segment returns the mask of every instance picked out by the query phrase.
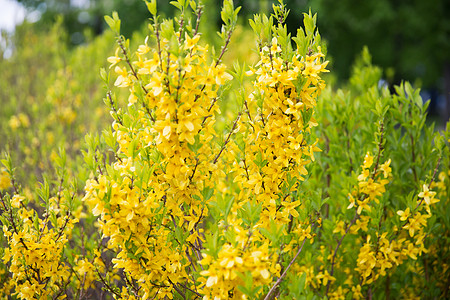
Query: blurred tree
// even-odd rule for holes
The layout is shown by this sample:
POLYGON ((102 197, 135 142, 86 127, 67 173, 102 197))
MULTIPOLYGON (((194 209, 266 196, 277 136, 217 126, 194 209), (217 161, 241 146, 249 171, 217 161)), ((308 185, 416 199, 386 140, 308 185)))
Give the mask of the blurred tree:
MULTIPOLYGON (((332 69, 339 79, 344 80, 348 77, 352 63, 365 44, 368 46, 373 56, 373 62, 386 70, 385 78, 391 84, 397 84, 403 79, 415 82, 437 95, 442 94, 447 98, 446 120, 450 115, 450 17, 450 0, 368 0, 360 3, 350 0, 284 0, 291 12, 287 23, 292 31, 298 27, 302 19, 302 13, 310 8, 319 15, 318 21, 322 36, 328 41, 328 52, 333 60, 332 69)), ((138 29, 149 16, 143 0, 17 0, 30 9, 40 13, 41 18, 38 24, 43 25, 47 24, 59 14, 64 15, 64 22, 69 34, 70 40, 75 45, 83 42, 83 29, 90 28, 98 35, 105 27, 103 16, 116 9, 124 21, 122 31, 128 37, 133 31, 138 29)), ((202 0, 208 8, 204 13, 204 26, 208 26, 209 40, 213 39, 212 33, 220 28, 221 22, 218 8, 222 5, 222 0, 202 0)), ((236 6, 242 6, 241 15, 247 19, 257 12, 270 12, 272 4, 278 0, 234 0, 236 6)), ((173 8, 168 1, 158 1, 158 10, 168 16, 173 15, 173 8)))
MULTIPOLYGON (((434 97, 441 95, 446 96, 446 113, 441 112, 445 121, 449 119, 450 111, 450 0, 368 0, 359 3, 353 0, 283 0, 290 10, 288 21, 289 29, 294 30, 299 26, 302 19, 302 13, 310 9, 318 14, 318 23, 322 37, 327 40, 328 52, 332 60, 331 68, 341 81, 348 78, 352 63, 365 45, 369 47, 374 63, 386 70, 384 77, 390 85, 399 84, 401 80, 408 80, 429 91, 433 106, 434 97)), ((242 6, 241 14, 248 18, 260 11, 267 13, 278 0, 235 0, 235 4, 242 6)), ((220 6, 221 0, 211 0, 220 6)))
POLYGON ((347 77, 350 71, 349 67, 357 54, 361 51, 363 45, 367 45, 372 53, 374 63, 390 71, 385 74, 386 79, 392 84, 397 84, 402 80, 407 80, 418 83, 422 87, 445 95, 447 99, 447 112, 445 118, 448 119, 450 112, 450 17, 450 2, 445 0, 368 0, 359 5, 355 5, 355 1, 349 0, 334 1, 330 0, 312 0, 308 2, 313 11, 319 12, 319 26, 323 35, 328 41, 328 51, 334 59, 334 69, 341 79, 347 77))
MULTIPOLYGON (((49 24, 53 24, 58 16, 63 16, 63 25, 67 30, 70 44, 75 45, 85 42, 85 30, 89 30, 95 35, 99 34, 107 27, 104 21, 104 15, 111 14, 112 11, 118 11, 121 18, 128 21, 122 23, 122 33, 126 36, 130 36, 134 31, 139 30, 142 25, 150 15, 143 0, 15 0, 24 6, 31 13, 39 17, 35 24, 37 27, 48 28, 49 24)), ((168 1, 159 1, 158 8, 162 15, 172 15, 174 10, 168 1)))

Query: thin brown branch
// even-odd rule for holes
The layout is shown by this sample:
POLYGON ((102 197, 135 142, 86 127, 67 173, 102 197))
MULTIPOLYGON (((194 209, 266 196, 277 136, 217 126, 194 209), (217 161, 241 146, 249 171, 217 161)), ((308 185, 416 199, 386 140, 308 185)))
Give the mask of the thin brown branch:
POLYGON ((264 300, 269 300, 271 296, 275 291, 279 284, 282 282, 288 271, 295 261, 301 252, 305 243, 307 239, 306 236, 302 244, 298 250, 296 254, 284 271, 269 291, 267 295, 265 296, 264 300))
POLYGON ((236 128, 239 120, 242 113, 243 112, 240 112, 237 117, 235 121, 234 122, 233 126, 228 135, 220 151, 216 156, 213 162, 213 164, 216 164, 220 156, 226 147, 226 146, 230 140, 231 136, 236 128))
POLYGON ((230 42, 233 30, 232 29, 228 31, 228 33, 227 38, 224 45, 222 46, 220 55, 215 64, 215 67, 217 67, 220 63, 227 48, 230 42))
POLYGON ((107 289, 112 293, 118 297, 119 300, 121 297, 120 293, 119 293, 112 288, 106 281, 100 273, 96 266, 94 264, 95 269, 100 280, 105 287, 107 289))
MULTIPOLYGON (((135 69, 132 65, 130 61, 128 53, 124 45, 123 44, 123 38, 119 36, 118 41, 119 47, 120 47, 127 63, 134 77, 140 82, 140 79, 135 69)), ((155 120, 150 110, 145 102, 145 100, 142 100, 141 103, 149 116, 154 123, 156 121, 155 120)), ((148 93, 148 91, 142 83, 140 83, 140 85, 146 96, 148 93)), ((161 67, 162 68, 161 56, 161 52, 159 48, 158 53, 159 51, 161 67)), ((158 48, 159 46, 159 38, 158 40, 158 48)))
MULTIPOLYGON (((439 156, 438 162, 437 163, 434 169, 432 177, 430 183, 428 185, 428 189, 430 189, 433 182, 434 182, 435 178, 436 175, 441 162, 442 156, 439 156)), ((415 212, 420 206, 424 200, 424 198, 421 198, 421 199, 414 209, 412 213, 413 216, 415 212)))
POLYGON ((198 32, 198 30, 202 14, 203 10, 203 6, 201 5, 199 5, 197 10, 197 14, 196 25, 194 32, 194 37, 198 32))
POLYGON ((418 181, 418 177, 416 169, 414 165, 416 163, 416 159, 415 146, 414 138, 411 132, 409 133, 411 144, 411 148, 412 154, 411 152, 412 158, 412 166, 411 166, 414 177, 414 180, 417 185, 418 181))
POLYGON ((383 149, 383 144, 384 128, 384 124, 381 120, 380 129, 380 140, 378 144, 378 150, 377 159, 374 168, 372 176, 372 179, 375 179, 376 174, 378 170, 380 160, 383 149))
POLYGON ((123 121, 121 117, 118 113, 118 111, 115 105, 115 103, 112 98, 111 93, 109 90, 107 93, 107 97, 111 106, 112 110, 113 110, 116 117, 117 117, 117 121, 123 126, 123 121))
MULTIPOLYGON (((348 233, 351 227, 355 223, 359 216, 356 209, 353 219, 347 227, 344 234, 342 236, 338 242, 333 253, 330 271, 330 276, 333 276, 334 272, 335 258, 336 260, 337 253, 339 249, 342 244, 344 238, 348 233)), ((326 290, 325 296, 327 296, 329 291, 331 281, 329 281, 327 285, 326 290)))

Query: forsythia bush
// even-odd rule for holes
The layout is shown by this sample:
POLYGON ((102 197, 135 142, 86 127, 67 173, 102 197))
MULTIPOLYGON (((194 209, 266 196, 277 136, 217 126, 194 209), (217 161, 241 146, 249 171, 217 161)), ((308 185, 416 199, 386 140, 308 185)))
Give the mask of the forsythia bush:
MULTIPOLYGON (((417 92, 407 82, 391 91, 381 84, 381 70, 373 66, 366 48, 356 64, 348 84, 341 89, 326 87, 322 73, 328 72, 324 46, 316 27, 316 15, 305 14, 303 24, 294 38, 288 33, 285 22, 289 12, 281 0, 271 16, 256 15, 250 24, 256 35, 257 62, 249 67, 236 63, 233 70, 225 66, 224 57, 231 46, 239 8, 234 8, 232 0, 225 0, 221 14, 223 25, 219 35, 224 42, 218 51, 203 40, 198 27, 205 7, 195 1, 178 0, 171 3, 181 11, 175 20, 158 17, 156 1, 145 2, 151 15, 148 35, 134 50, 120 32, 121 21, 116 13, 105 18, 117 38, 116 54, 108 58, 109 68, 100 70, 107 89, 105 101, 114 121, 100 136, 94 133, 87 135, 83 166, 75 169, 63 150, 53 156, 54 170, 49 170, 34 193, 26 193, 18 182, 12 157, 7 154, 0 172, 0 209, 3 234, 0 238, 0 292, 3 298, 34 299, 216 299, 411 298, 444 298, 448 296, 450 215, 448 201, 450 127, 438 134, 426 121, 426 108, 417 92), (89 175, 82 193, 76 182, 89 175)), ((56 109, 66 123, 78 122, 74 115, 82 105, 68 106, 57 101, 56 109)), ((65 68, 48 93, 50 98, 58 99, 61 82, 72 70, 65 68)))

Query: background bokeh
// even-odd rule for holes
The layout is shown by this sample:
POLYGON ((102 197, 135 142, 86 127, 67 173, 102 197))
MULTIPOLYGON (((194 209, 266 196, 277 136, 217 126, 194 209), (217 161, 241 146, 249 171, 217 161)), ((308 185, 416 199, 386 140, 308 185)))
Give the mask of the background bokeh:
MULTIPOLYGON (((390 85, 399 84, 401 80, 408 80, 424 90, 424 96, 432 100, 430 108, 432 114, 441 117, 443 121, 448 120, 450 108, 449 102, 450 84, 450 17, 450 2, 445 0, 413 1, 399 0, 371 0, 360 2, 349 0, 336 1, 330 0, 284 0, 291 11, 288 21, 289 28, 295 31, 301 22, 303 12, 310 10, 318 13, 318 25, 322 35, 328 43, 328 57, 332 60, 331 68, 340 81, 348 78, 352 64, 364 45, 368 46, 373 57, 373 63, 385 69, 384 78, 390 85)), ((144 2, 140 0, 16 0, 25 7, 35 22, 34 26, 43 30, 56 20, 57 16, 63 15, 63 25, 67 32, 67 42, 72 45, 86 43, 86 29, 95 35, 100 34, 106 27, 102 17, 115 9, 125 21, 121 32, 127 36, 140 29, 148 15, 144 2)), ((243 25, 249 25, 245 20, 260 12, 269 13, 274 0, 235 0, 235 6, 242 6, 241 17, 243 25)), ((221 5, 221 0, 204 0, 203 3, 209 7, 204 16, 209 27, 220 28, 219 10, 221 5)), ((175 10, 167 1, 158 1, 159 10, 163 15, 172 16, 175 10)))

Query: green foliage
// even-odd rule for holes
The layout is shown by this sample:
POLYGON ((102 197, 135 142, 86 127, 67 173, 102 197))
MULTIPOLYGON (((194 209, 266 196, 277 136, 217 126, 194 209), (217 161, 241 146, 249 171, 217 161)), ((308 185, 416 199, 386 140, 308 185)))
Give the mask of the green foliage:
MULTIPOLYGON (((111 30, 72 50, 65 46, 67 37, 60 20, 45 35, 26 23, 7 41, 16 47, 11 57, 0 60, 0 99, 0 152, 4 153, 0 164, 0 222, 3 232, 0 236, 0 295, 14 299, 102 298, 212 299, 214 294, 224 298, 270 299, 373 298, 446 298, 448 291, 450 239, 450 122, 445 130, 437 132, 427 119, 428 104, 410 83, 404 82, 390 90, 382 79, 383 69, 373 65, 369 50, 365 47, 353 66, 349 81, 326 87, 319 75, 328 63, 321 60, 327 50, 316 27, 317 15, 310 12, 303 15, 303 24, 293 38, 286 25, 290 6, 279 1, 270 17, 259 13, 248 23, 254 32, 239 23, 233 0, 225 0, 221 12, 221 30, 200 22, 200 17, 211 18, 210 1, 170 1, 178 15, 173 19, 162 18, 169 5, 152 0, 145 3, 151 16, 149 27, 127 38, 126 19, 117 13, 104 17, 111 30)), ((259 1, 260 6, 268 6, 269 1, 259 1)))
POLYGON ((11 58, 0 60, 0 68, 2 75, 1 87, 2 109, 0 113, 0 139, 3 141, 0 146, 0 151, 10 151, 14 164, 22 167, 15 173, 24 188, 33 189, 37 180, 41 180, 44 170, 54 170, 58 147, 62 147, 68 155, 67 164, 72 171, 71 175, 79 174, 87 177, 81 166, 80 150, 83 146, 84 136, 87 132, 97 132, 104 128, 109 118, 108 113, 104 111, 101 99, 104 93, 97 70, 107 64, 104 60, 105 53, 111 53, 114 38, 110 31, 94 39, 87 45, 70 50, 65 46, 63 30, 60 23, 56 23, 50 31, 41 34, 28 24, 18 28, 11 41, 16 49, 11 58))
MULTIPOLYGON (((377 241, 383 232, 394 232, 404 225, 396 220, 396 211, 408 207, 412 210, 417 209, 416 196, 425 184, 431 186, 440 186, 439 202, 425 234, 432 236, 436 235, 448 240, 449 226, 442 223, 446 216, 448 204, 448 194, 444 186, 448 179, 449 165, 443 162, 449 155, 448 143, 444 146, 443 141, 448 132, 440 133, 434 131, 434 126, 426 123, 427 102, 423 102, 418 92, 407 82, 395 87, 395 92, 391 93, 387 86, 380 84, 382 71, 373 65, 368 50, 364 49, 354 66, 348 84, 334 91, 332 86, 319 98, 317 122, 319 126, 316 132, 324 151, 318 157, 306 186, 306 190, 320 190, 324 200, 331 199, 319 209, 325 226, 316 233, 320 238, 311 251, 324 251, 330 255, 337 254, 337 263, 329 258, 318 265, 320 269, 329 271, 337 280, 330 285, 316 286, 318 292, 336 296, 340 293, 346 294, 351 292, 354 286, 362 283, 358 280, 352 280, 352 262, 358 255, 357 249, 363 245, 367 236, 371 236, 373 241, 377 241), (357 239, 338 230, 340 222, 344 222, 343 230, 354 224, 354 218, 347 207, 359 173, 362 160, 366 152, 377 153, 382 161, 391 159, 392 177, 383 196, 367 215, 374 221, 369 221, 367 230, 357 239)), ((436 251, 432 250, 411 263, 417 271, 414 275, 409 273, 410 264, 395 267, 392 274, 379 278, 365 293, 372 296, 393 297, 416 294, 424 297, 440 294, 435 289, 446 285, 445 280, 437 278, 447 278, 448 271, 442 270, 438 263, 434 264, 439 275, 431 279, 429 269, 430 259, 439 259, 438 255, 448 255, 448 246, 436 251), (414 286, 402 289, 402 282, 414 282, 414 286), (431 282, 439 282, 433 288, 429 287, 431 282)), ((395 239, 399 233, 394 233, 389 239, 395 239)), ((425 243, 430 247, 433 243, 429 240, 425 243)), ((307 260, 303 260, 307 266, 307 260)))

